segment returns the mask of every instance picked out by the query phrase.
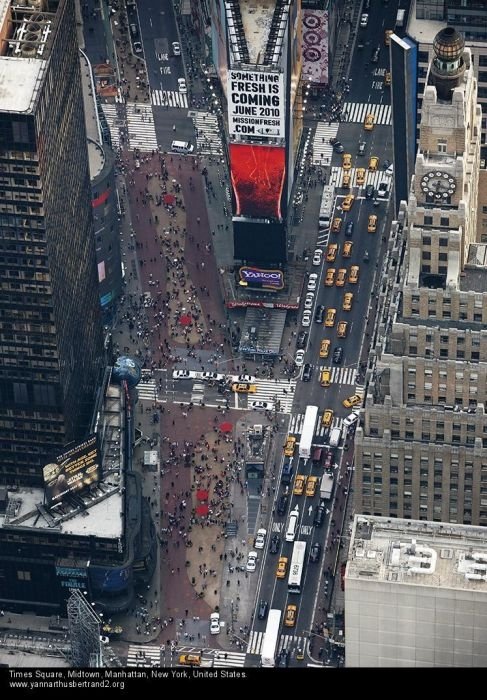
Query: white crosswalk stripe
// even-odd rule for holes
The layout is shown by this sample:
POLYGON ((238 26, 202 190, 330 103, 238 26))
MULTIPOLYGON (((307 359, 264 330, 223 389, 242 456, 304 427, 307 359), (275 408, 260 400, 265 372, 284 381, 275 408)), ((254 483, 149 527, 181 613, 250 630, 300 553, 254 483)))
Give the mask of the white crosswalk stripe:
MULTIPOLYGON (((293 434, 297 435, 301 434, 305 413, 300 413, 298 414, 293 414, 291 418, 288 430, 289 434, 293 434)), ((323 437, 329 430, 322 425, 321 420, 322 413, 320 413, 317 421, 317 425, 315 431, 315 435, 323 437)), ((343 420, 344 419, 334 416, 331 428, 340 428, 343 420)))
POLYGON ((137 386, 138 399, 142 400, 146 400, 153 401, 157 399, 157 385, 155 379, 151 379, 147 381, 141 381, 137 386))
POLYGON ((272 380, 258 379, 256 382, 257 390, 255 394, 249 394, 249 401, 260 400, 273 402, 274 403, 279 402, 279 412, 284 413, 289 413, 291 412, 295 389, 297 381, 293 379, 289 382, 286 380, 272 380))
POLYGON ((197 153, 208 155, 223 155, 223 148, 221 134, 221 130, 216 115, 207 112, 197 111, 194 112, 193 121, 195 127, 197 148, 197 153))
POLYGON ((152 108, 150 106, 141 104, 128 102, 126 106, 129 146, 131 150, 136 148, 144 152, 149 152, 158 148, 157 138, 154 125, 152 108))
POLYGON ((383 104, 353 103, 345 102, 342 111, 342 120, 344 121, 358 123, 363 123, 367 114, 373 114, 375 118, 375 124, 380 125, 391 125, 391 116, 392 110, 391 105, 383 104))
POLYGON ((355 387, 355 391, 354 393, 362 397, 362 399, 364 398, 365 394, 365 387, 361 385, 356 385, 355 387))
POLYGON ((125 126, 125 109, 123 105, 109 103, 102 103, 101 107, 110 131, 110 135, 113 149, 116 150, 121 146, 120 129, 125 126))
POLYGON ((160 106, 165 106, 181 108, 188 108, 188 99, 187 94, 183 94, 177 91, 156 89, 151 91, 151 101, 153 105, 160 106))
POLYGON ((330 139, 336 137, 339 127, 338 123, 333 123, 329 126, 327 122, 318 122, 313 140, 312 151, 312 163, 315 165, 320 165, 327 166, 331 161, 333 150, 333 146, 329 143, 330 139))
POLYGON ((330 371, 331 375, 331 384, 345 384, 352 385, 355 383, 357 372, 356 368, 352 367, 343 367, 335 365, 331 366, 320 366, 319 371, 320 373, 326 370, 330 371))
POLYGON ((143 667, 160 666, 161 658, 160 647, 158 646, 129 645, 128 651, 127 662, 127 667, 143 667))
POLYGON ((245 666, 246 653, 240 652, 218 652, 214 657, 213 668, 220 668, 229 667, 233 668, 245 666))
MULTIPOLYGON (((366 175, 364 185, 360 186, 358 194, 360 196, 365 196, 365 185, 372 184, 376 190, 382 181, 387 181, 385 174, 380 170, 373 172, 366 170, 366 175)), ((334 166, 331 169, 329 184, 334 186, 340 189, 343 178, 344 171, 342 167, 334 166)), ((352 168, 350 171, 352 188, 350 191, 351 193, 354 188, 358 187, 356 183, 356 168, 352 168)), ((354 190, 352 194, 357 194, 354 190)))
POLYGON ((315 435, 323 438, 325 435, 329 435, 330 430, 334 428, 342 428, 343 419, 335 416, 333 419, 332 424, 329 428, 324 427, 321 422, 321 417, 315 435))
MULTIPOLYGON (((279 639, 277 652, 279 652, 284 649, 288 650, 294 647, 304 646, 304 637, 294 635, 282 634, 279 639)), ((260 631, 260 632, 253 630, 250 635, 248 643, 247 654, 260 654, 265 634, 265 632, 260 631)))

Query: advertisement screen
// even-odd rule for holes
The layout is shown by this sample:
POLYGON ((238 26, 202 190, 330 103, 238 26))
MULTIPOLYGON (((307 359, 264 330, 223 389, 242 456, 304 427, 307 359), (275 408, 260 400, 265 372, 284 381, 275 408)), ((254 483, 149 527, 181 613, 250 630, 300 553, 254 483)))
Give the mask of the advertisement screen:
POLYGON ((277 265, 286 261, 286 232, 284 223, 272 223, 244 220, 233 218, 234 240, 234 258, 256 266, 260 269, 260 265, 277 265))
POLYGON ((328 12, 320 10, 303 10, 303 35, 302 42, 303 59, 302 76, 305 81, 315 84, 324 85, 328 85, 328 12))
POLYGON ((231 176, 232 185, 235 201, 235 216, 248 218, 281 220, 281 198, 285 181, 285 148, 281 147, 231 143, 229 147, 231 176))
POLYGON ((43 474, 47 504, 51 505, 59 502, 70 493, 79 491, 91 484, 98 482, 101 477, 101 462, 96 435, 92 435, 86 440, 57 457, 56 463, 47 464, 43 469, 43 474))
POLYGON ((284 285, 284 276, 282 271, 278 270, 270 270, 253 267, 241 267, 239 270, 239 275, 240 285, 258 289, 263 288, 272 291, 277 291, 283 289, 284 285))
POLYGON ((284 83, 284 77, 283 73, 232 69, 228 73, 228 87, 227 92, 229 133, 231 137, 246 135, 272 139, 285 138, 285 123, 286 105, 284 83))

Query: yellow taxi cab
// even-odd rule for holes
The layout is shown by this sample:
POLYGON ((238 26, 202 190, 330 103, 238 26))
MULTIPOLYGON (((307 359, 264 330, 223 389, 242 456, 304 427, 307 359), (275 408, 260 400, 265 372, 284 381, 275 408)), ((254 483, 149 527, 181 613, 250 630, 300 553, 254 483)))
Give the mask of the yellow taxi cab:
POLYGON ((340 338, 346 338, 347 334, 348 323, 344 321, 340 321, 338 324, 337 329, 337 337, 340 338))
POLYGON ((346 294, 345 292, 343 303, 343 307, 342 305, 343 310, 350 311, 352 307, 353 297, 353 293, 349 292, 348 292, 346 294))
POLYGON ((333 419, 334 414, 333 410, 329 409, 326 409, 323 414, 322 420, 322 424, 325 428, 329 428, 331 426, 333 419))
POLYGON ((336 309, 334 308, 328 308, 326 312, 325 323, 325 327, 333 327, 335 323, 336 309))
POLYGON ((178 662, 180 665, 199 666, 201 665, 201 656, 197 654, 181 654, 179 657, 178 662))
POLYGON ((342 287, 345 285, 347 272, 346 268, 339 268, 335 283, 337 287, 342 287))
POLYGON ((289 627, 294 627, 296 623, 297 613, 297 606, 293 604, 288 604, 286 608, 284 623, 284 626, 289 627))
POLYGON ((355 196, 350 194, 345 197, 343 201, 342 206, 343 211, 350 211, 353 205, 355 197, 355 196))
POLYGON ((293 491, 294 496, 295 495, 302 495, 304 491, 306 482, 306 476, 304 475, 300 475, 298 474, 295 479, 293 491))
POLYGON ((332 342, 328 339, 323 339, 320 344, 320 348, 319 355, 322 359, 328 357, 331 343, 332 342))
POLYGON ((333 286, 334 284, 335 275, 336 271, 335 268, 328 268, 326 272, 325 280, 324 282, 325 286, 333 286))
POLYGON ((320 385, 325 388, 330 386, 331 382, 331 374, 329 370, 323 370, 320 375, 320 385))
POLYGON ((350 172, 345 172, 343 175, 342 180, 341 187, 347 189, 351 188, 350 187, 351 181, 351 176, 350 172))
POLYGON ((339 233, 341 229, 343 221, 341 217, 335 217, 333 220, 331 230, 334 233, 339 233))
POLYGON ((284 447, 284 452, 285 456, 291 457, 293 456, 296 442, 296 438, 293 436, 288 436, 284 447))
POLYGON ((231 391, 238 393, 256 393, 257 389, 257 386, 255 385, 250 384, 246 383, 233 383, 231 387, 231 391))
POLYGON ((356 173, 356 182, 358 186, 362 186, 365 184, 366 172, 365 168, 357 168, 356 173))
POLYGON ((364 122, 364 130, 370 131, 374 129, 375 119, 374 115, 370 113, 366 115, 364 122))
POLYGON ((347 408, 351 408, 355 406, 360 404, 362 401, 362 397, 356 394, 347 398, 342 402, 344 407, 347 408))
POLYGON ((384 42, 386 46, 389 46, 390 44, 390 39, 391 35, 395 32, 391 29, 386 29, 384 35, 384 42))
POLYGON ((345 258, 350 258, 352 254, 353 245, 353 241, 345 241, 343 247, 342 252, 342 256, 345 258))
POLYGON ((367 229, 369 233, 371 233, 376 232, 378 216, 374 214, 370 214, 368 218, 368 224, 367 229))
POLYGON ((309 476, 306 483, 306 489, 305 493, 306 497, 313 497, 315 494, 317 486, 318 481, 318 477, 316 476, 309 476))
POLYGON ((332 243, 327 246, 326 253, 326 261, 329 262, 333 262, 335 261, 338 250, 338 246, 336 243, 332 243))
POLYGON ((344 153, 342 157, 342 166, 344 170, 350 170, 352 166, 352 158, 351 154, 347 153, 344 153))
POLYGON ((356 284, 358 283, 359 271, 359 266, 355 265, 351 266, 349 275, 348 282, 352 284, 356 284))
POLYGON ((390 86, 391 84, 391 73, 387 71, 386 72, 384 78, 384 85, 386 86, 390 86))
POLYGON ((371 156, 373 157, 370 157, 368 167, 369 171, 373 172, 377 171, 379 163, 379 158, 375 156, 371 156))
POLYGON ((276 578, 282 579, 285 578, 287 569, 288 558, 286 557, 281 556, 278 561, 278 563, 276 571, 276 578))

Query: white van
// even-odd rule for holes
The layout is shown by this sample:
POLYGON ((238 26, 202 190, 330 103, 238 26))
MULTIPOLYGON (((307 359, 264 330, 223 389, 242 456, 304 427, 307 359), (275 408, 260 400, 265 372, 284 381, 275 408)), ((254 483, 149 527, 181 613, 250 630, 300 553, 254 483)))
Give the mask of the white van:
POLYGON ((298 505, 293 511, 291 511, 286 532, 285 537, 286 542, 292 542, 294 541, 298 524, 299 514, 298 505))
POLYGON ((352 426, 358 421, 359 417, 357 413, 351 413, 344 419, 343 424, 346 428, 347 429, 348 429, 352 426))
POLYGON ((187 154, 192 152, 194 149, 193 145, 188 142, 174 140, 171 145, 171 151, 177 153, 187 154))

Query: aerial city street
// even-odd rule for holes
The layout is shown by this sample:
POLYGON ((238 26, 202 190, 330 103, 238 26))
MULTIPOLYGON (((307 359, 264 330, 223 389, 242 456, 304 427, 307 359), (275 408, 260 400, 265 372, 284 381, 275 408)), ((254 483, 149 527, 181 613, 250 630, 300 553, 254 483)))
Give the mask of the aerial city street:
POLYGON ((425 0, 27 0, 0 0, 1 223, 0 228, 0 654, 6 666, 30 666, 213 669, 239 679, 238 669, 487 665, 485 605, 486 565, 487 420, 483 412, 487 389, 487 191, 485 125, 487 45, 487 10, 483 3, 447 1, 433 18, 425 0))

